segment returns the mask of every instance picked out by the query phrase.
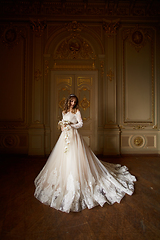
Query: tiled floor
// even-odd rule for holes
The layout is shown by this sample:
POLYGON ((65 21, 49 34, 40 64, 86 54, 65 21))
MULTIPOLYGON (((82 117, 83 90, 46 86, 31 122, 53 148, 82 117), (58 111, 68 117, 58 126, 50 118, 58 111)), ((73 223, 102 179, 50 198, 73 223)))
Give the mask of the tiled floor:
POLYGON ((138 181, 135 184, 135 193, 131 196, 126 195, 122 200, 120 204, 115 204, 111 206, 106 204, 103 208, 99 206, 89 210, 87 209, 78 213, 64 213, 56 210, 44 205, 34 198, 34 180, 48 158, 13 156, 1 156, 1 166, 0 174, 1 186, 0 184, 1 191, 0 204, 1 208, 0 215, 0 239, 5 240, 79 240, 156 240, 160 239, 160 157, 138 156, 115 158, 104 158, 105 161, 122 164, 127 166, 132 174, 136 176, 138 181))

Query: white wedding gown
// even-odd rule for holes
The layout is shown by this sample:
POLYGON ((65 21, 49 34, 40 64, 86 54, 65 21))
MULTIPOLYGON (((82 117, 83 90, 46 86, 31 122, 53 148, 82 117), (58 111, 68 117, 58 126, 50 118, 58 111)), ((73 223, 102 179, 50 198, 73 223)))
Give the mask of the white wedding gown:
POLYGON ((80 110, 75 114, 69 112, 63 115, 63 119, 72 122, 70 130, 62 132, 58 140, 45 165, 35 180, 36 189, 34 194, 37 199, 43 203, 49 205, 54 208, 68 213, 71 211, 78 212, 86 208, 86 207, 90 209, 98 205, 102 207, 105 203, 112 204, 116 202, 119 203, 126 193, 132 195, 134 188, 134 181, 136 181, 135 177, 129 173, 127 167, 115 164, 106 163, 102 164, 87 145, 80 134, 79 134, 77 129, 83 126, 80 110))

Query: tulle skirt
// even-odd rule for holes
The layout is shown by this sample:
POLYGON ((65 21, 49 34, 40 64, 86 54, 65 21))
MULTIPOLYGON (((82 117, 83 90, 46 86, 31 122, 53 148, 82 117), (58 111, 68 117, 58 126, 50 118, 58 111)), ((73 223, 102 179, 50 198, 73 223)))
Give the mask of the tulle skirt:
POLYGON ((62 132, 58 140, 45 165, 35 180, 36 189, 34 194, 37 199, 43 203, 61 211, 69 213, 71 211, 78 212, 86 208, 86 207, 90 209, 98 205, 102 206, 106 203, 111 204, 118 202, 119 203, 126 193, 130 195, 134 192, 134 183, 137 179, 132 175, 130 174, 126 166, 122 166, 118 164, 103 163, 98 159, 87 145, 77 130, 72 128, 68 133, 67 138, 65 132, 62 132), (70 140, 66 142, 66 138, 70 140))

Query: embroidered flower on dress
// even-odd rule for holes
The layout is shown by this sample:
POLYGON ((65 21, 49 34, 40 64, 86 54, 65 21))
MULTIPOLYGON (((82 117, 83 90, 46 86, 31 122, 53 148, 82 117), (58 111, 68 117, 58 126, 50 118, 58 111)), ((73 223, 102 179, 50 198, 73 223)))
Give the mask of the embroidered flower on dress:
POLYGON ((69 131, 71 128, 70 123, 71 125, 71 122, 66 120, 61 120, 63 121, 60 121, 59 120, 58 125, 63 128, 63 131, 65 135, 64 134, 65 141, 65 145, 64 152, 66 153, 68 150, 70 142, 69 135, 69 131))

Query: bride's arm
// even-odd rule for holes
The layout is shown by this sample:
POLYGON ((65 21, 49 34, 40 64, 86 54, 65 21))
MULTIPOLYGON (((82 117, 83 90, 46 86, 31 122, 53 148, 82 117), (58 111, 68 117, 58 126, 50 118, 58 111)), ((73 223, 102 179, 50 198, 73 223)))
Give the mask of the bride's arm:
POLYGON ((80 111, 78 109, 76 115, 77 119, 77 122, 79 122, 75 124, 71 124, 71 128, 72 127, 76 129, 81 128, 83 126, 83 122, 80 111))

